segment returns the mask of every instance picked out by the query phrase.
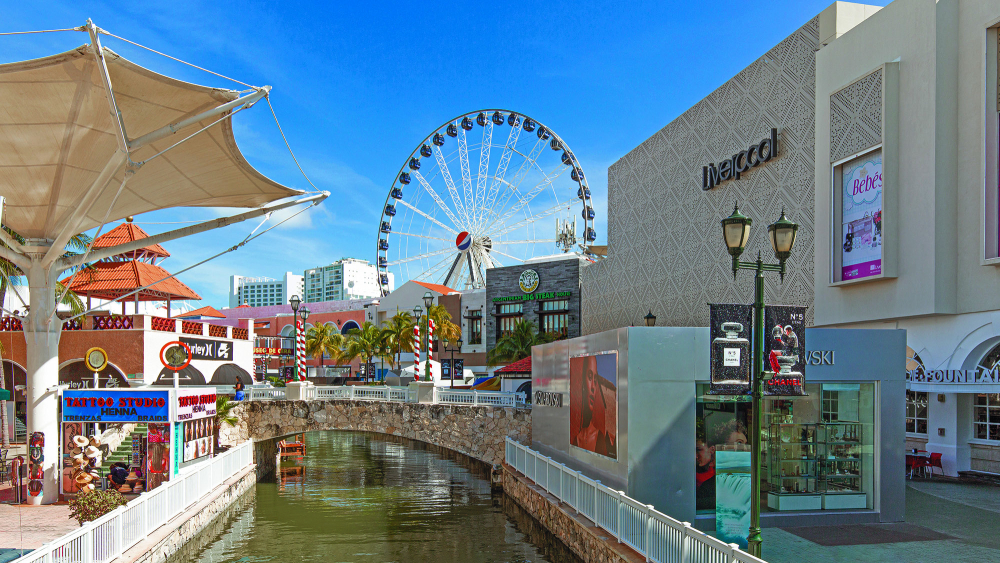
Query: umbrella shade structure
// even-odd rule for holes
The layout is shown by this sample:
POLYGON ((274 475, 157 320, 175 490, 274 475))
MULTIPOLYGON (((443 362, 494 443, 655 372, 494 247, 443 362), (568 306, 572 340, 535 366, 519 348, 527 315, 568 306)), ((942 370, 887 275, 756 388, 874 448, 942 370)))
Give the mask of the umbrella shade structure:
POLYGON ((280 185, 257 172, 244 158, 236 145, 230 118, 157 157, 150 158, 191 134, 214 123, 220 116, 210 116, 173 135, 143 143, 141 137, 239 98, 239 92, 192 84, 164 76, 126 60, 106 47, 100 47, 101 58, 95 57, 95 45, 85 45, 71 51, 39 59, 0 65, 0 99, 7 100, 0 130, 0 192, 7 197, 4 224, 24 237, 56 240, 67 226, 73 226, 71 235, 98 227, 109 210, 108 221, 170 207, 256 207, 303 192, 280 185), (121 124, 109 110, 109 98, 102 68, 105 64, 114 102, 121 115, 121 124), (124 148, 134 166, 114 158, 124 148), (116 192, 127 174, 133 173, 115 202, 116 192), (129 142, 122 140, 122 128, 129 142))
POLYGON ((0 400, 12 400, 12 395, 10 390, 4 389, 0 389, 0 400))
MULTIPOLYGON (((93 264, 91 268, 76 275, 69 288, 78 295, 101 299, 114 300, 140 288, 149 287, 128 298, 129 300, 156 301, 167 299, 176 300, 200 300, 201 296, 159 266, 134 260, 123 262, 100 262, 93 264)), ((62 283, 69 284, 71 277, 67 277, 62 283)))
POLYGON ((241 381, 246 385, 251 385, 255 382, 250 374, 236 364, 228 363, 217 368, 214 373, 211 380, 210 385, 235 385, 237 380, 241 381))

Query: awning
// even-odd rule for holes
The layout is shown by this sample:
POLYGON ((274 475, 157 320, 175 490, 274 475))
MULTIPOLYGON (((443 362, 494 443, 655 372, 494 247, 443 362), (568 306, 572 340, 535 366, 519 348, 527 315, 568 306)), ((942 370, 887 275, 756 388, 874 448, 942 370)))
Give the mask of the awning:
POLYGON ((250 374, 236 364, 227 363, 216 369, 212 377, 210 385, 235 385, 238 379, 246 385, 251 385, 255 382, 250 374))
POLYGON ((12 400, 12 395, 10 390, 4 389, 0 389, 0 400, 12 400))
MULTIPOLYGON (((0 65, 0 99, 5 100, 0 117, 0 191, 6 198, 4 224, 26 238, 55 239, 68 225, 74 234, 97 227, 104 218, 126 173, 126 166, 111 166, 109 183, 95 182, 120 149, 117 119, 113 119, 100 65, 90 44, 68 52, 44 58, 0 65), (93 205, 87 205, 87 194, 99 183, 93 205), (76 220, 71 216, 78 208, 84 215, 76 220)), ((141 166, 128 182, 107 218, 108 222, 168 207, 256 207, 303 192, 281 186, 256 171, 243 157, 234 140, 231 119, 226 119, 141 166)), ((239 92, 186 83, 145 69, 103 47, 114 98, 130 143, 149 133, 214 108, 239 97, 239 92)), ((144 146, 129 148, 129 160, 139 164, 220 118, 216 115, 144 146)))
MULTIPOLYGON (((189 365, 178 372, 178 382, 179 386, 192 386, 207 385, 206 380, 203 374, 197 369, 189 365)), ((174 372, 164 367, 160 371, 156 380, 152 385, 159 386, 172 386, 173 382, 174 372)))

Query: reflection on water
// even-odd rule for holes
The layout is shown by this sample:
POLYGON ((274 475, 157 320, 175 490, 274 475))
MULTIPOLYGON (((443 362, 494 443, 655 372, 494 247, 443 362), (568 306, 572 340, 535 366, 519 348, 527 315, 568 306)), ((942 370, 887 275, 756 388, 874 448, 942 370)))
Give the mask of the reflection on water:
POLYGON ((517 505, 500 494, 492 495, 485 466, 458 455, 419 443, 373 434, 338 432, 307 433, 307 455, 297 464, 287 464, 281 469, 279 483, 260 483, 169 561, 175 563, 190 561, 219 562, 297 561, 435 563, 493 562, 524 562, 579 563, 575 557, 517 505))

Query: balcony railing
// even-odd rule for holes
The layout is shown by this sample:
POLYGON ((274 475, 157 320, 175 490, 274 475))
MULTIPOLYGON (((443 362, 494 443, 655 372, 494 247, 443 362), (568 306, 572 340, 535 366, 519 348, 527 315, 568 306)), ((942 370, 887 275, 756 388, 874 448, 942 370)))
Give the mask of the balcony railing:
POLYGON ((208 326, 209 332, 209 336, 216 337, 227 338, 227 327, 219 325, 213 325, 209 324, 208 326))
MULTIPOLYGON (((206 335, 217 338, 230 338, 244 340, 249 340, 249 329, 239 328, 203 322, 144 315, 117 315, 98 314, 78 317, 65 321, 62 326, 63 331, 112 330, 146 330, 193 335, 206 335)), ((0 332, 23 332, 23 324, 20 318, 12 316, 0 317, 0 332)))
POLYGON ((203 335, 204 333, 203 323, 198 322, 186 321, 181 321, 182 325, 182 332, 186 334, 199 335, 203 335))
POLYGON ((151 322, 150 327, 152 330, 166 332, 176 332, 176 323, 175 319, 164 318, 160 317, 150 317, 151 322))
POLYGON ((130 316, 111 315, 107 316, 97 316, 93 317, 93 330, 121 330, 134 328, 133 320, 130 316))

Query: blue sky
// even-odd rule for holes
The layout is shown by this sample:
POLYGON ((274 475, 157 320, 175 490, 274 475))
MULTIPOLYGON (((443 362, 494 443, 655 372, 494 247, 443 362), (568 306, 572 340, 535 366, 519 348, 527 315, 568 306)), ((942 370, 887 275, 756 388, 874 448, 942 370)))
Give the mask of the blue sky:
MULTIPOLYGON (((253 2, 240 5, 220 2, 7 3, 0 31, 70 28, 88 19, 112 33, 251 84, 273 86, 271 99, 294 151, 316 186, 333 194, 328 201, 236 251, 179 277, 205 298, 201 305, 226 306, 230 274, 278 277, 349 256, 373 260, 375 239, 383 201, 396 173, 416 144, 447 118, 482 107, 507 107, 543 120, 569 143, 590 179, 597 215, 598 245, 606 241, 607 167, 826 7, 829 0, 775 0, 762 5, 739 1, 699 2, 517 2, 507 3, 253 2)), ((235 117, 236 138, 247 159, 264 174, 290 187, 309 189, 288 154, 267 108, 259 105, 235 117)), ((166 244, 172 256, 163 266, 175 272, 240 241, 257 224, 249 222, 166 244)), ((88 41, 86 33, 61 33, 0 37, 0 63, 28 59, 71 49, 88 41)), ((141 65, 178 78, 212 86, 235 88, 234 84, 107 37, 104 44, 141 65)), ((151 234, 178 226, 151 224, 219 217, 218 209, 178 209, 135 218, 151 234)))

